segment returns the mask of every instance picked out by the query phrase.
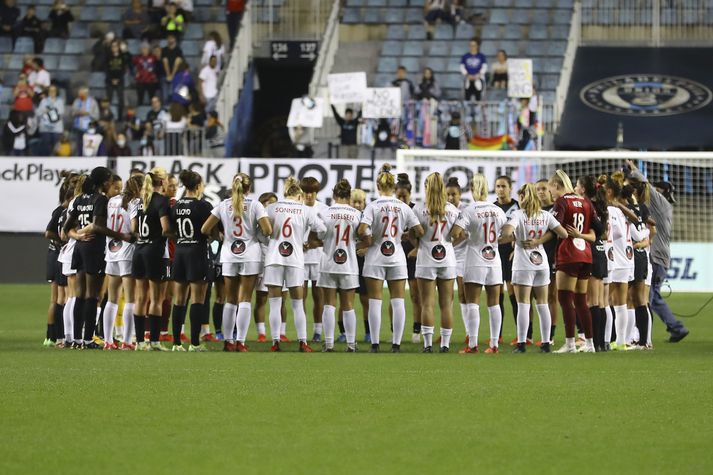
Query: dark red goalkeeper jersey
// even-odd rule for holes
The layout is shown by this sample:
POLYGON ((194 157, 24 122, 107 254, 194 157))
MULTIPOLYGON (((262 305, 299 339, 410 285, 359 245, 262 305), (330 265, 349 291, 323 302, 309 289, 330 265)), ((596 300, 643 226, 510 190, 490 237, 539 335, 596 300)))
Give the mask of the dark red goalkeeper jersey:
MULTIPOLYGON (((566 194, 555 201, 552 213, 564 228, 568 225, 574 227, 584 234, 590 231, 591 224, 595 217, 595 213, 591 204, 587 198, 581 197, 575 194, 566 194)), ((569 237, 560 241, 556 255, 556 264, 592 263, 592 254, 589 242, 579 238, 575 239, 569 237)))

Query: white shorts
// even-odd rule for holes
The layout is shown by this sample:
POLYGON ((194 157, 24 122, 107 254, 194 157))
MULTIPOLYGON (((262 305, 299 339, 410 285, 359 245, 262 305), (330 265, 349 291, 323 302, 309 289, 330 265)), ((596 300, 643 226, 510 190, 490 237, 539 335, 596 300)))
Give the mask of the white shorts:
POLYGON ((76 270, 71 268, 71 263, 62 263, 62 274, 66 276, 74 275, 78 272, 76 270))
POLYGON ((390 267, 376 266, 364 267, 363 273, 363 277, 368 278, 390 281, 403 280, 407 280, 408 276, 408 271, 406 265, 402 266, 396 266, 390 267))
POLYGON ((321 273, 317 282, 317 287, 334 289, 349 290, 359 288, 359 276, 350 274, 321 273))
POLYGON ((244 262, 240 263, 236 262, 222 262, 222 275, 229 277, 258 275, 263 271, 263 266, 261 262, 244 262))
POLYGON ((445 280, 455 279, 457 275, 457 267, 453 266, 445 267, 419 266, 416 266, 415 273, 415 277, 418 278, 428 280, 434 280, 438 279, 445 280))
POLYGON ((537 270, 513 270, 512 275, 512 284, 533 287, 539 287, 548 286, 550 283, 550 271, 548 267, 547 269, 537 270))
MULTIPOLYGON (((264 273, 263 271, 258 277, 256 284, 255 291, 258 292, 262 292, 267 293, 268 291, 267 285, 264 282, 264 273)), ((289 291, 287 287, 283 285, 283 292, 289 291)))
POLYGON ((465 260, 461 261, 457 261, 456 266, 457 277, 463 277, 465 272, 465 260))
POLYGON ((105 274, 113 276, 124 276, 132 274, 132 261, 122 260, 120 261, 106 262, 105 274))
POLYGON ((300 268, 280 265, 270 265, 265 267, 264 271, 263 282, 264 286, 283 286, 288 288, 298 287, 302 287, 304 283, 304 269, 300 268))
POLYGON ((474 283, 487 286, 498 285, 503 285, 502 270, 502 266, 493 267, 475 266, 466 268, 463 279, 465 283, 474 283))
POLYGON ((652 282, 652 278, 653 270, 652 265, 650 259, 649 259, 647 263, 647 276, 644 284, 650 287, 652 282))
POLYGON ((634 271, 633 267, 631 268, 610 269, 608 274, 609 274, 610 283, 628 283, 634 280, 634 271))
POLYGON ((320 272, 320 263, 306 263, 304 271, 304 281, 310 281, 315 282, 319 280, 320 272))

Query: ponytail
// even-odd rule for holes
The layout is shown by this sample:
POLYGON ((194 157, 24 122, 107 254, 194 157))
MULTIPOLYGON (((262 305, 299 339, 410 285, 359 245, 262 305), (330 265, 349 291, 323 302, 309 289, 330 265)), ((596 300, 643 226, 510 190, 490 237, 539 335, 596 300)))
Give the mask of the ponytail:
POLYGON ((92 194, 98 192, 106 182, 112 180, 113 174, 108 168, 99 166, 93 169, 90 174, 86 179, 82 187, 82 192, 85 194, 92 194))
POLYGON ((442 177, 437 171, 427 176, 425 183, 426 205, 430 220, 430 225, 440 221, 445 217, 446 211, 446 193, 444 183, 442 177))
POLYGON ((386 162, 382 167, 377 178, 377 190, 385 192, 393 192, 395 185, 395 180, 393 175, 391 172, 392 166, 386 162))
POLYGON ((145 211, 148 207, 151 199, 154 192, 154 188, 160 186, 168 177, 167 173, 164 168, 156 167, 145 175, 140 195, 143 205, 145 211))
POLYGON ((285 197, 298 197, 302 195, 303 191, 298 180, 293 176, 291 176, 286 179, 284 186, 284 193, 283 193, 285 197))
POLYGON ((239 173, 234 176, 232 187, 232 192, 231 201, 233 209, 233 216, 242 216, 243 212, 245 195, 250 192, 251 184, 250 178, 247 174, 239 173))
POLYGON ((473 199, 476 201, 486 201, 488 194, 488 184, 486 179, 484 175, 480 174, 474 174, 471 184, 471 188, 473 199))
POLYGON ((129 203, 140 196, 143 183, 144 177, 139 175, 131 176, 127 181, 124 191, 122 195, 122 205, 121 205, 124 210, 128 210, 129 203))
POLYGON ((528 183, 523 186, 519 191, 519 195, 521 196, 521 201, 520 205, 528 218, 534 218, 541 210, 541 204, 539 199, 537 196, 536 188, 534 184, 528 183))
POLYGON ((336 198, 349 200, 352 193, 352 189, 349 181, 345 179, 341 179, 336 184, 333 189, 333 196, 336 198))
POLYGON ((567 174, 559 168, 551 178, 550 181, 551 184, 555 185, 564 190, 565 194, 570 194, 574 193, 574 189, 572 185, 571 181, 567 174))

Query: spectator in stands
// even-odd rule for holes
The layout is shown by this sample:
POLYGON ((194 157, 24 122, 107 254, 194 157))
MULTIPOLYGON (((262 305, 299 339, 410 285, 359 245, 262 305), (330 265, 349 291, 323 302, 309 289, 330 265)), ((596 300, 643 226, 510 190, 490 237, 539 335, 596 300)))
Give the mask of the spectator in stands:
POLYGON ((33 100, 34 92, 27 80, 27 76, 22 73, 19 76, 18 81, 13 91, 14 105, 13 110, 21 113, 26 117, 32 113, 34 108, 33 100))
POLYGON ((464 0, 451 0, 450 7, 450 17, 453 24, 458 24, 465 21, 465 13, 464 0))
POLYGON ((151 107, 146 116, 145 123, 151 123, 152 140, 153 138, 156 142, 156 154, 163 155, 163 147, 162 147, 166 125, 170 118, 167 112, 163 109, 161 100, 158 96, 154 96, 151 100, 151 107))
POLYGON ((218 114, 215 110, 208 113, 206 125, 206 130, 205 135, 210 153, 211 156, 215 158, 221 158, 225 157, 225 150, 224 146, 225 136, 225 129, 223 125, 219 120, 218 114))
POLYGON ((340 146, 342 153, 341 155, 346 158, 358 158, 357 130, 361 118, 361 110, 355 118, 353 108, 345 108, 344 118, 339 114, 336 108, 332 105, 332 110, 336 121, 340 128, 340 146))
POLYGON ((139 156, 152 156, 156 155, 155 140, 153 128, 151 122, 145 122, 143 125, 143 130, 141 138, 139 144, 139 156))
POLYGON ((179 13, 183 15, 185 19, 189 21, 192 19, 193 15, 194 8, 192 0, 176 0, 177 7, 179 13))
POLYGON ((103 38, 98 39, 92 47, 93 58, 91 64, 92 71, 98 71, 105 72, 108 58, 111 53, 111 46, 115 39, 115 34, 110 31, 105 34, 103 38))
POLYGON ((192 101, 199 99, 199 94, 197 93, 196 86, 187 63, 181 62, 171 84, 171 92, 170 102, 179 104, 186 110, 192 101))
POLYGON ((508 85, 508 70, 507 59, 508 61, 507 53, 502 49, 497 52, 496 61, 492 67, 492 87, 496 89, 507 89, 508 85))
POLYGON ((446 4, 445 0, 426 0, 424 6, 424 18, 427 30, 427 39, 431 40, 433 37, 433 28, 435 24, 441 21, 449 22, 450 18, 446 10, 446 4))
POLYGON ((217 70, 218 72, 222 70, 225 53, 225 48, 223 44, 222 39, 219 33, 215 31, 210 32, 206 41, 203 47, 203 52, 201 60, 201 65, 204 66, 209 64, 211 56, 215 56, 217 60, 217 70))
POLYGON ((176 34, 169 34, 167 37, 167 44, 161 51, 161 59, 163 67, 164 77, 164 83, 162 84, 163 94, 163 98, 167 98, 172 91, 171 84, 177 71, 179 70, 179 66, 183 63, 183 53, 177 42, 176 34))
POLYGON ((82 135, 82 156, 87 157, 94 157, 100 155, 100 149, 103 141, 103 137, 97 130, 97 121, 91 121, 87 129, 82 135))
POLYGON ((0 5, 0 36, 7 36, 12 37, 14 41, 18 20, 20 16, 20 11, 16 4, 16 0, 4 0, 2 5, 0 5))
POLYGON ((27 120, 26 115, 19 111, 12 110, 3 130, 3 144, 7 152, 14 156, 20 156, 27 155, 28 149, 27 143, 28 141, 27 120))
POLYGON ((189 104, 187 120, 189 128, 196 129, 201 129, 205 126, 206 118, 206 112, 197 101, 193 101, 189 104))
POLYGON ((36 7, 33 5, 29 5, 26 11, 26 15, 22 18, 17 26, 17 37, 30 37, 33 39, 34 49, 34 53, 38 54, 42 52, 44 45, 44 33, 40 19, 36 15, 36 7))
POLYGON ((141 119, 136 115, 136 110, 134 107, 128 106, 126 115, 123 120, 125 129, 127 136, 130 132, 131 140, 138 140, 141 138, 142 128, 143 123, 141 119))
POLYGON ((519 98, 519 112, 516 123, 516 129, 519 135, 517 146, 516 145, 517 150, 529 150, 535 148, 532 140, 535 135, 534 131, 530 130, 534 127, 535 119, 535 111, 531 110, 529 98, 519 98))
POLYGON ((422 78, 416 93, 416 98, 420 100, 425 99, 430 99, 439 100, 441 95, 441 90, 434 76, 433 70, 428 67, 424 68, 424 69, 422 78))
POLYGON ((241 21, 245 10, 246 2, 245 0, 226 0, 226 20, 228 31, 230 48, 232 49, 235 43, 241 21))
POLYGON ((467 148, 467 145, 472 136, 472 131, 467 124, 462 124, 460 112, 454 111, 452 114, 451 119, 444 132, 445 150, 462 150, 467 148))
POLYGON ((30 54, 28 54, 23 56, 23 65, 21 70, 21 74, 24 74, 25 76, 29 76, 29 74, 33 72, 35 68, 34 61, 34 56, 30 54))
POLYGON ((107 153, 108 157, 133 156, 133 153, 129 145, 128 146, 126 135, 122 133, 118 133, 116 137, 116 141, 112 146, 108 148, 107 153))
POLYGON ((151 23, 155 26, 160 27, 161 20, 165 13, 165 8, 166 4, 165 0, 148 0, 148 12, 151 19, 151 23))
POLYGON ((51 155, 55 147, 64 131, 63 119, 65 111, 65 106, 64 101, 58 94, 58 90, 55 85, 51 85, 48 90, 47 96, 43 98, 38 107, 36 112, 39 117, 40 151, 40 155, 47 156, 51 155))
POLYGON ((111 103, 116 95, 118 104, 117 113, 118 117, 123 117, 124 99, 124 78, 129 66, 125 55, 121 52, 119 42, 115 40, 111 45, 111 52, 106 64, 105 75, 106 97, 111 103))
POLYGON ((183 135, 188 125, 185 108, 179 104, 174 102, 169 106, 169 119, 165 125, 165 151, 167 155, 182 155, 184 147, 183 135))
POLYGON ((69 133, 65 131, 61 136, 54 148, 52 154, 58 157, 69 157, 73 156, 73 152, 72 145, 70 138, 69 133))
POLYGON ((33 59, 34 69, 28 74, 28 82, 33 89, 37 102, 43 98, 51 84, 51 77, 49 72, 44 67, 44 61, 39 56, 33 59))
POLYGON ((150 37, 150 24, 151 20, 147 11, 142 5, 140 0, 132 0, 131 5, 124 13, 122 16, 123 26, 124 24, 122 35, 124 39, 134 38, 135 39, 146 39, 150 37))
POLYGON ((115 118, 111 107, 111 103, 109 99, 105 98, 101 98, 99 101, 99 112, 98 125, 100 129, 104 129, 114 122, 115 118))
POLYGON ((203 101, 205 108, 208 112, 215 110, 218 94, 217 83, 219 70, 217 66, 217 56, 211 56, 210 59, 209 64, 202 68, 199 74, 199 91, 201 92, 203 101))
POLYGON ((135 75, 135 82, 137 94, 138 105, 144 105, 144 96, 149 100, 155 95, 159 85, 158 73, 159 61, 150 51, 150 45, 145 42, 141 44, 140 53, 132 58, 132 63, 134 67, 135 75))
POLYGON ((175 2, 171 2, 166 5, 166 12, 161 21, 161 26, 163 29, 164 35, 173 34, 180 40, 184 29, 184 16, 177 10, 177 6, 175 2))
POLYGON ((397 87, 401 89, 401 94, 402 104, 405 104, 413 98, 415 90, 413 83, 407 77, 407 70, 405 66, 401 65, 397 68, 396 79, 391 83, 393 87, 397 87))
POLYGON ((465 82, 465 100, 470 100, 481 101, 485 83, 484 81, 487 70, 487 64, 486 57, 479 51, 480 41, 478 38, 473 38, 469 44, 470 51, 462 56, 460 66, 465 82))
POLYGON ((48 37, 69 38, 69 24, 75 20, 71 11, 64 2, 64 0, 54 0, 53 5, 48 17, 49 25, 48 37))
POLYGON ((81 137, 89 128, 90 123, 98 119, 99 117, 99 107, 96 100, 89 95, 89 87, 80 87, 78 94, 72 105, 73 129, 78 135, 80 142, 78 147, 81 151, 81 137))

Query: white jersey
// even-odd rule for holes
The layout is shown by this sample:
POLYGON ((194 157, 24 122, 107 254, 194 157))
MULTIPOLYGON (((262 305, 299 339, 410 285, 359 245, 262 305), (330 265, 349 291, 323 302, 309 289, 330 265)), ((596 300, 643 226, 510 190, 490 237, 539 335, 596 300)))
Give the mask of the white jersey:
MULTIPOLYGON (((468 242, 467 235, 467 230, 465 233, 465 238, 460 241, 459 243, 454 245, 454 251, 457 262, 465 262, 466 258, 468 245, 467 240, 468 242)), ((468 206, 466 203, 461 202, 458 207, 458 210, 462 213, 464 209, 468 206)))
MULTIPOLYGON (((126 234, 131 232, 131 209, 136 207, 139 200, 138 198, 131 201, 125 210, 122 206, 123 199, 122 195, 117 195, 109 200, 107 206, 107 227, 112 230, 121 233, 126 234)), ((134 244, 120 240, 114 239, 107 237, 106 239, 105 262, 132 261, 134 250, 134 244)))
POLYGON ((416 261, 416 267, 453 267, 457 264, 454 248, 450 238, 450 234, 454 225, 462 226, 460 219, 461 212, 453 205, 447 202, 445 216, 442 220, 432 224, 428 211, 425 205, 421 204, 417 204, 413 210, 424 231, 424 235, 419 239, 419 243, 416 261))
POLYGON ((362 213, 349 205, 337 204, 330 207, 326 207, 320 212, 319 217, 324 224, 324 232, 318 234, 324 245, 320 265, 320 273, 338 274, 359 275, 359 270, 356 253, 356 244, 357 230, 362 213))
MULTIPOLYGON (((72 262, 73 255, 76 243, 76 240, 72 238, 68 238, 68 242, 61 248, 58 258, 58 262, 70 265, 72 262)), ((74 208, 75 197, 69 203, 66 211, 65 212, 67 217, 73 210, 74 208)))
MULTIPOLYGON (((304 260, 305 258, 305 264, 319 264, 322 258, 323 252, 322 248, 316 248, 312 249, 305 250, 304 260)), ((307 209, 315 215, 319 216, 330 207, 321 202, 317 201, 312 207, 307 206, 307 209)), ((309 231, 304 237, 305 244, 308 241, 309 231)))
POLYGON ((620 209, 609 205, 608 210, 608 221, 609 227, 608 240, 610 247, 608 250, 608 257, 611 262, 609 267, 612 269, 625 269, 634 267, 634 252, 630 228, 632 227, 620 209))
POLYGON ((304 235, 312 231, 318 234, 324 231, 324 224, 303 204, 294 200, 284 199, 270 205, 267 209, 267 214, 272 224, 273 230, 264 262, 264 266, 275 265, 304 268, 304 235))
POLYGON ((231 199, 222 200, 210 213, 221 221, 224 231, 224 237, 220 257, 220 263, 232 263, 261 262, 262 256, 258 236, 260 232, 258 222, 262 218, 267 216, 266 210, 260 202, 245 196, 242 215, 238 216, 234 215, 231 199))
POLYGON ((535 216, 531 218, 527 216, 524 210, 518 209, 513 212, 507 224, 514 228, 515 245, 515 249, 512 269, 520 271, 541 270, 549 270, 549 264, 547 255, 543 245, 533 249, 523 249, 521 242, 523 241, 537 239, 541 237, 549 231, 556 228, 561 225, 551 213, 542 210, 535 216))
POLYGON ((501 265, 497 242, 503 226, 506 222, 506 216, 502 209, 495 204, 483 201, 478 201, 471 204, 461 212, 462 221, 465 229, 469 235, 465 267, 500 267, 501 265))
POLYGON ((370 227, 373 238, 373 245, 368 249, 365 259, 365 267, 387 267, 406 266, 406 258, 401 243, 403 232, 419 224, 418 220, 409 205, 393 197, 381 197, 366 206, 360 222, 370 227))

